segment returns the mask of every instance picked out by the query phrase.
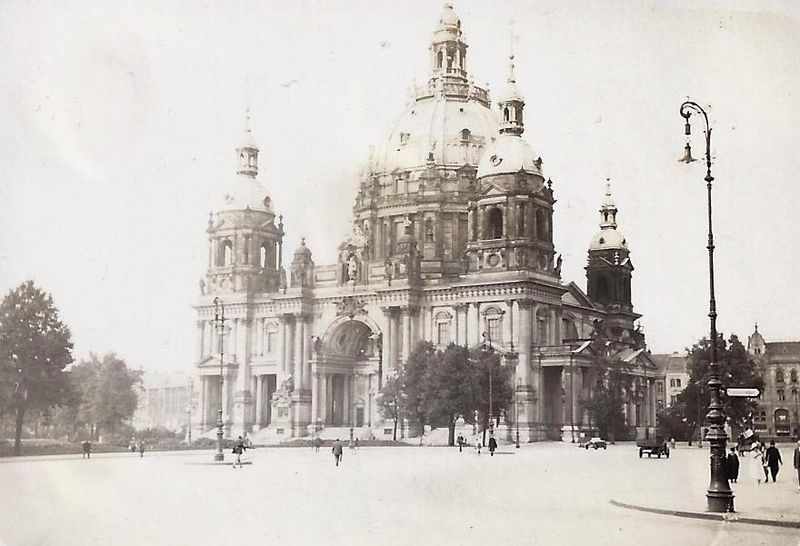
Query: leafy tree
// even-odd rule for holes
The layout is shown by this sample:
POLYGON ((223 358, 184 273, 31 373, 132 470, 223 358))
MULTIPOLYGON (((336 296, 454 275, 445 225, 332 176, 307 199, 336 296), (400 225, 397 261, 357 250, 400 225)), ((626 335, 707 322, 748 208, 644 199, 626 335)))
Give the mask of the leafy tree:
POLYGON ((383 386, 379 395, 376 400, 379 413, 383 418, 392 420, 394 425, 393 430, 393 440, 397 441, 397 430, 398 422, 404 417, 405 413, 403 386, 402 367, 397 367, 395 376, 390 376, 383 386))
MULTIPOLYGON (((685 419, 690 431, 689 437, 692 438, 696 429, 704 422, 710 398, 707 382, 710 375, 710 355, 711 345, 709 339, 704 337, 688 351, 690 379, 686 389, 677 396, 676 411, 685 419)), ((723 335, 719 334, 716 343, 717 360, 719 377, 724 388, 735 387, 752 387, 761 389, 764 381, 759 377, 757 367, 736 335, 731 335, 728 341, 724 340, 723 335)), ((729 398, 722 392, 721 397, 724 412, 734 426, 741 427, 746 426, 750 415, 757 407, 757 403, 754 399, 744 398, 729 398)))
POLYGON ((437 426, 447 426, 449 431, 448 438, 448 444, 452 446, 455 440, 455 424, 459 416, 469 417, 477 406, 478 399, 476 374, 467 349, 451 343, 444 351, 437 352, 437 362, 432 367, 429 374, 430 416, 431 424, 437 426))
POLYGON ((501 366, 500 355, 490 349, 485 351, 478 351, 475 361, 475 384, 474 391, 476 396, 475 407, 479 413, 480 424, 483 432, 483 443, 486 443, 486 431, 488 427, 490 417, 493 416, 497 419, 495 425, 499 425, 500 411, 510 407, 513 402, 513 368, 501 366), (491 406, 492 410, 490 413, 490 390, 491 392, 491 406))
POLYGON ((97 440, 101 429, 114 434, 121 425, 132 417, 137 405, 138 398, 136 388, 141 382, 141 372, 129 369, 124 361, 112 353, 108 353, 101 359, 91 353, 89 361, 82 361, 71 370, 72 382, 80 394, 80 402, 77 413, 78 420, 90 425, 93 430, 93 437, 97 440))
POLYGON ((630 392, 632 383, 629 366, 617 359, 609 357, 601 357, 601 366, 599 367, 598 384, 591 398, 584 403, 590 419, 598 428, 601 436, 606 437, 612 442, 624 436, 626 429, 625 417, 623 409, 626 398, 626 392, 630 392))
POLYGON ((67 382, 64 368, 72 362, 72 344, 70 331, 60 318, 51 296, 38 288, 29 280, 9 292, 0 304, 0 373, 4 387, 0 391, 1 403, 15 414, 15 454, 21 454, 21 435, 26 412, 45 409, 58 403, 64 398, 67 382))
POLYGON ((440 358, 434 346, 430 342, 424 341, 419 343, 411 353, 403 367, 403 377, 402 390, 404 394, 403 405, 408 416, 414 419, 424 430, 424 425, 428 424, 432 398, 430 392, 430 371, 436 364, 440 358))

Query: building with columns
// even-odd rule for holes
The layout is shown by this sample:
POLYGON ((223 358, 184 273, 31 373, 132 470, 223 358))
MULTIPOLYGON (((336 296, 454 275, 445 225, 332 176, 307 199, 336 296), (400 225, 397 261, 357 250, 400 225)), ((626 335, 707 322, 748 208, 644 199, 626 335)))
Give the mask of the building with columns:
POLYGON ((516 82, 513 53, 508 57, 508 78, 495 103, 487 90, 475 85, 468 67, 469 53, 458 15, 445 4, 429 45, 430 73, 427 82, 414 90, 393 130, 373 154, 359 181, 354 205, 352 234, 339 246, 336 264, 317 265, 304 241, 290 258, 283 251, 284 226, 258 176, 258 149, 249 130, 238 152, 239 168, 221 204, 208 221, 208 268, 197 304, 197 371, 200 376, 199 414, 192 419, 204 433, 214 429, 221 403, 228 434, 254 430, 256 438, 293 438, 321 428, 354 427, 359 437, 382 436, 386 428, 375 403, 381 387, 422 339, 443 347, 452 342, 477 350, 486 339, 502 356, 504 365, 514 367, 521 441, 535 441, 592 429, 584 404, 598 387, 600 362, 609 356, 625 363, 632 377, 624 413, 630 426, 655 424, 655 364, 646 349, 631 299, 632 264, 627 242, 617 226, 618 211, 608 187, 600 209, 600 229, 590 242, 586 268, 587 290, 561 279, 561 261, 553 244, 554 183, 544 175, 543 161, 525 139, 525 98, 516 82), (219 303, 224 304, 224 328, 219 303))

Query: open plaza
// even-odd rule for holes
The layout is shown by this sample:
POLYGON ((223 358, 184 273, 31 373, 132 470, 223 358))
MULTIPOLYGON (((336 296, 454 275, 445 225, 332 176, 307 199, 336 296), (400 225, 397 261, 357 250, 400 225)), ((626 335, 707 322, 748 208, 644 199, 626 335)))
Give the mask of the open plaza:
MULTIPOLYGON (((0 464, 0 542, 3 546, 171 544, 215 545, 312 544, 343 545, 380 544, 583 544, 800 545, 800 494, 791 462, 781 470, 776 484, 758 485, 744 473, 734 488, 738 513, 726 520, 708 520, 652 513, 616 506, 612 502, 648 508, 705 513, 708 450, 678 445, 669 459, 639 458, 634 444, 623 443, 588 451, 567 443, 541 443, 522 446, 502 445, 494 457, 468 449, 425 447, 364 447, 358 450, 345 449, 342 466, 336 467, 329 448, 258 448, 247 452, 248 466, 212 465, 212 452, 187 452, 95 455, 89 460, 74 456, 10 458, 0 464), (745 517, 763 524, 743 523, 745 517)), ((785 462, 792 453, 785 445, 782 450, 785 462)), ((226 452, 226 464, 234 459, 226 452)))

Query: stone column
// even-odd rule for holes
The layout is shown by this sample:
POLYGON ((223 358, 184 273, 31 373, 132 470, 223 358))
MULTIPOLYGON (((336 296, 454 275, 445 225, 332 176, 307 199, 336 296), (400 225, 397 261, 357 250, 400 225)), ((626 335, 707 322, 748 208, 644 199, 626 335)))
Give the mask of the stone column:
POLYGON ((295 316, 295 324, 293 329, 294 353, 294 385, 297 390, 302 389, 304 384, 304 361, 305 357, 304 352, 305 325, 302 313, 295 316))
POLYGON ((388 307, 383 309, 386 327, 383 339, 383 347, 382 351, 383 361, 382 365, 383 377, 382 379, 384 386, 393 372, 394 368, 394 317, 392 312, 392 308, 388 307))
POLYGON ((306 323, 304 328, 303 343, 304 366, 303 367, 303 389, 311 389, 311 360, 314 356, 310 331, 312 326, 309 320, 310 317, 306 317, 306 323))
POLYGON ((469 202, 468 208, 467 221, 468 221, 467 232, 467 242, 474 241, 475 221, 475 217, 474 204, 469 202))
POLYGON ((205 327, 203 321, 197 321, 196 325, 197 327, 197 359, 198 361, 202 359, 204 355, 204 339, 205 327))
POLYGON ((320 416, 319 411, 320 405, 319 376, 319 372, 316 364, 314 364, 311 373, 311 380, 312 398, 311 402, 312 406, 312 421, 315 426, 320 416))
POLYGON ((461 338, 460 329, 461 323, 460 319, 461 309, 463 306, 463 304, 457 304, 453 306, 454 314, 453 327, 453 334, 450 339, 457 345, 461 344, 461 338))
POLYGON ((277 369, 277 375, 276 379, 277 383, 276 388, 280 389, 281 385, 285 378, 286 373, 285 369, 287 352, 286 349, 287 336, 286 327, 286 320, 284 316, 280 316, 278 322, 278 346, 277 369))
POLYGON ((262 424, 263 420, 263 382, 264 376, 262 375, 255 376, 256 386, 256 395, 255 406, 256 414, 255 416, 256 426, 260 428, 262 424))
POLYGON ((292 380, 295 386, 297 385, 297 379, 294 374, 295 373, 294 364, 295 353, 294 348, 295 332, 296 326, 293 315, 287 315, 286 334, 286 343, 284 367, 285 372, 292 375, 292 380))
POLYGON ((204 433, 207 420, 208 412, 207 403, 208 405, 207 388, 207 382, 205 376, 201 375, 199 376, 200 388, 200 399, 199 403, 200 411, 201 412, 199 426, 200 424, 200 428, 204 433))
POLYGON ((402 324, 403 328, 402 341, 402 358, 403 362, 407 362, 407 361, 412 349, 412 331, 411 318, 412 312, 410 307, 406 307, 402 309, 402 324))

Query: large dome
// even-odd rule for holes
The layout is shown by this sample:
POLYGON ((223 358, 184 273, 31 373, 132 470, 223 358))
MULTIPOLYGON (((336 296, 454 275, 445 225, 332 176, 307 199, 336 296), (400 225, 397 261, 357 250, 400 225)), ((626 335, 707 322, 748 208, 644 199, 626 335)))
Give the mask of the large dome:
POLYGON ((432 151, 435 163, 441 165, 477 165, 487 144, 494 140, 498 129, 498 115, 478 100, 461 100, 441 95, 418 100, 408 106, 391 131, 389 137, 378 150, 374 158, 373 171, 377 173, 399 170, 410 170, 425 165, 432 151))
POLYGON ((609 228, 601 230, 595 234, 590 243, 589 250, 597 250, 628 249, 627 242, 623 234, 616 229, 607 229, 609 228))
POLYGON ((521 171, 542 175, 539 157, 527 141, 517 135, 501 134, 496 139, 493 145, 489 146, 481 159, 478 167, 477 176, 482 177, 503 174, 511 174, 521 171))

